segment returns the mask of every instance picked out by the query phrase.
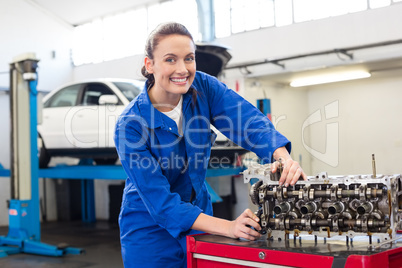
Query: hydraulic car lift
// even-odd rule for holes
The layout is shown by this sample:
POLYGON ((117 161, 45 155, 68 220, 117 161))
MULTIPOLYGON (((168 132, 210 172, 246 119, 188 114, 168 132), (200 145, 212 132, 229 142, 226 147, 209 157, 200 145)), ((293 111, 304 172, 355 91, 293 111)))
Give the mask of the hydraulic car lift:
POLYGON ((38 177, 37 134, 37 74, 36 72, 38 60, 34 54, 24 54, 14 59, 10 66, 10 104, 11 126, 11 167, 10 171, 11 187, 11 199, 9 203, 9 231, 7 236, 0 236, 0 258, 9 254, 22 253, 27 253, 52 256, 61 256, 67 254, 81 254, 83 250, 69 247, 61 248, 40 242, 39 197, 38 177))

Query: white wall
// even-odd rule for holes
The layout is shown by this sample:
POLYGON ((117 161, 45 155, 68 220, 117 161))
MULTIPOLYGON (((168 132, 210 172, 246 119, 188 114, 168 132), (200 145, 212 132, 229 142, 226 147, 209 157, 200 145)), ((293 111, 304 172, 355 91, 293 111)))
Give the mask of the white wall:
POLYGON ((95 78, 105 78, 109 77, 114 78, 137 79, 146 79, 141 75, 141 70, 143 63, 143 55, 134 56, 101 63, 97 64, 90 64, 78 66, 74 68, 73 73, 74 81, 77 81, 95 78))
POLYGON ((402 174, 402 140, 401 136, 402 126, 401 120, 402 114, 402 106, 400 102, 402 98, 402 68, 391 72, 373 73, 372 78, 312 87, 308 90, 308 99, 310 114, 329 103, 338 102, 339 116, 325 122, 338 124, 338 137, 331 132, 328 139, 324 124, 311 125, 310 134, 311 147, 325 153, 325 143, 339 142, 339 152, 338 164, 334 166, 328 164, 316 157, 312 157, 312 169, 313 175, 326 170, 330 175, 355 174, 372 174, 371 155, 375 153, 377 174, 402 174))
MULTIPOLYGON (((62 83, 69 82, 72 78, 72 67, 70 58, 73 27, 59 21, 44 11, 26 1, 20 0, 2 0, 0 3, 0 34, 2 38, 0 56, 0 72, 8 71, 10 63, 14 57, 23 53, 30 52, 36 53, 36 57, 40 60, 39 65, 38 74, 39 78, 38 83, 38 89, 43 90, 50 90, 62 83), (55 58, 51 57, 53 52, 55 52, 55 58)), ((8 87, 9 79, 8 75, 0 75, 0 86, 8 87)))
MULTIPOLYGON (((9 64, 15 56, 32 51, 40 61, 38 71, 38 90, 49 90, 72 79, 72 67, 70 57, 70 50, 72 38, 72 27, 64 23, 59 21, 44 11, 26 1, 20 0, 0 0, 0 30, 1 42, 0 49, 0 88, 9 88, 9 64), (53 50, 55 54, 53 58, 53 50)), ((0 94, 0 124, 3 128, 0 134, 2 153, 0 153, 0 162, 5 168, 9 168, 10 157, 9 104, 9 95, 4 92, 0 94)), ((10 198, 10 183, 9 178, 0 177, 0 226, 8 224, 6 201, 10 198)), ((49 202, 48 205, 49 211, 53 211, 48 219, 55 219, 55 209, 51 206, 55 203, 49 202)))
POLYGON ((291 154, 292 158, 302 163, 306 172, 310 172, 310 165, 308 153, 302 145, 301 140, 301 135, 302 125, 308 113, 307 98, 306 92, 302 89, 297 90, 273 84, 268 80, 262 77, 258 78, 248 79, 245 98, 256 106, 256 99, 270 98, 271 102, 271 108, 272 122, 277 130, 287 137, 292 143, 292 149, 291 154))
POLYGON ((321 172, 326 172, 330 175, 372 174, 371 154, 375 154, 377 174, 397 174, 402 173, 402 139, 400 134, 402 130, 402 107, 400 103, 402 96, 402 68, 388 71, 373 72, 371 78, 313 86, 302 88, 279 87, 269 83, 268 79, 264 77, 248 79, 247 98, 253 103, 263 96, 267 96, 271 99, 273 116, 286 116, 286 120, 280 120, 276 128, 292 141, 293 149, 292 157, 296 159, 302 154, 302 165, 307 174, 313 176, 321 172), (321 119, 313 123, 309 123, 308 117, 319 114, 321 119))

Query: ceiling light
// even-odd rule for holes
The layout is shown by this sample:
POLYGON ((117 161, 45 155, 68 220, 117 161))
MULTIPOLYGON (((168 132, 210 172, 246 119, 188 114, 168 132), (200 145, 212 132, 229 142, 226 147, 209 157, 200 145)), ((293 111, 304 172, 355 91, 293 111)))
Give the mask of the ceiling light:
POLYGON ((343 81, 358 79, 367 78, 371 76, 372 75, 368 72, 364 71, 347 71, 349 72, 344 72, 328 74, 312 76, 293 80, 290 84, 290 86, 295 87, 300 87, 304 86, 321 84, 328 83, 343 81))

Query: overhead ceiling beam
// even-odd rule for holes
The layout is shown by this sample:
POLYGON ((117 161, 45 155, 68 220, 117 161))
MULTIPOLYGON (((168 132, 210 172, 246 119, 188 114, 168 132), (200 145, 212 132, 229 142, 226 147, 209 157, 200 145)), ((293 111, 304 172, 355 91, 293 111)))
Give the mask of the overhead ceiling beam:
POLYGON ((31 5, 36 9, 59 23, 67 28, 72 29, 74 26, 63 19, 59 16, 47 9, 33 0, 23 0, 27 3, 31 5))
POLYGON ((341 53, 348 56, 351 59, 353 59, 353 54, 349 52, 351 51, 365 49, 373 48, 391 45, 400 44, 402 43, 402 39, 397 39, 399 40, 394 40, 376 43, 369 44, 338 49, 327 50, 318 52, 309 53, 275 59, 272 60, 266 59, 262 61, 245 63, 241 64, 233 65, 225 67, 226 70, 230 69, 243 68, 259 65, 266 64, 273 64, 281 66, 283 68, 285 68, 285 65, 280 63, 284 61, 291 60, 308 57, 325 55, 330 54, 337 54, 341 53))

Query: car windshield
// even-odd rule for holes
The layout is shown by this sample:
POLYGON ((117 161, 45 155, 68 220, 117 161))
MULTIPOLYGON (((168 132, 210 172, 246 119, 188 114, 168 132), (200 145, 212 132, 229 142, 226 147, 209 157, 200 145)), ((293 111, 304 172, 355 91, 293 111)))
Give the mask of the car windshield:
POLYGON ((137 82, 113 82, 114 85, 117 86, 124 95, 129 101, 133 100, 140 92, 142 89, 144 85, 144 83, 139 81, 137 82))

